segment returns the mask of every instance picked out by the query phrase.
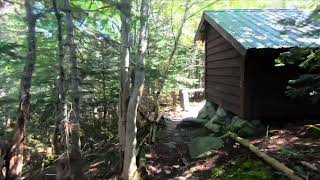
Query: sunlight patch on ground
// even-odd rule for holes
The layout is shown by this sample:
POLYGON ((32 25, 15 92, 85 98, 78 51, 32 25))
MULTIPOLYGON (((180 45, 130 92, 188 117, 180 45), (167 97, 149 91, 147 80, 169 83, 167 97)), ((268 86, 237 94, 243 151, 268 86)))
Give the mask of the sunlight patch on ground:
POLYGON ((188 110, 182 110, 181 107, 177 107, 176 110, 177 111, 169 112, 168 111, 167 118, 169 118, 173 121, 180 121, 185 118, 191 117, 196 118, 198 114, 198 112, 202 109, 205 104, 205 101, 200 101, 202 102, 190 102, 188 110))

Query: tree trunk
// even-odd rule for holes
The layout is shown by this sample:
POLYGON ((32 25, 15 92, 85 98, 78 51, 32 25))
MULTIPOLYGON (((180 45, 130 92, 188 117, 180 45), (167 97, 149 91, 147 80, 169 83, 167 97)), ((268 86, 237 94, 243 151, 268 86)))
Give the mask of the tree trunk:
POLYGON ((67 44, 69 48, 69 55, 71 63, 70 77, 71 79, 71 96, 72 102, 70 111, 68 128, 70 133, 70 138, 71 136, 70 143, 70 149, 67 149, 67 153, 70 150, 69 156, 71 168, 71 176, 75 179, 85 179, 84 175, 82 171, 82 158, 80 146, 81 146, 80 139, 80 93, 79 88, 80 84, 79 69, 76 51, 76 45, 74 41, 74 26, 72 17, 72 13, 69 0, 64 0, 65 4, 66 19, 67 33, 67 44))
POLYGON ((36 59, 36 36, 35 31, 36 19, 33 13, 32 8, 33 5, 31 0, 25 0, 25 5, 27 17, 28 33, 28 52, 20 84, 21 87, 20 92, 20 103, 18 113, 18 117, 17 121, 16 130, 11 146, 9 146, 4 158, 4 168, 3 170, 5 179, 10 180, 21 179, 22 170, 24 157, 23 158, 26 139, 26 124, 30 119, 30 101, 31 95, 30 91, 31 87, 32 76, 36 59))
MULTIPOLYGON (((66 98, 65 89, 65 75, 64 64, 63 66, 65 56, 63 44, 62 18, 62 14, 61 14, 56 0, 52 0, 54 10, 57 22, 57 30, 58 52, 58 58, 57 69, 58 79, 56 80, 57 98, 57 116, 55 124, 55 129, 53 139, 54 152, 57 157, 66 151, 66 136, 68 135, 67 128, 67 110, 65 102, 66 98)), ((60 180, 67 176, 70 168, 69 163, 66 157, 61 157, 57 160, 56 167, 56 179, 60 180)))
POLYGON ((120 67, 120 89, 119 118, 118 126, 119 132, 119 141, 121 149, 120 155, 122 158, 125 150, 126 125, 127 115, 128 102, 129 96, 129 81, 130 77, 129 72, 130 50, 131 43, 130 42, 129 36, 130 32, 131 14, 131 0, 121 0, 120 10, 121 18, 121 38, 120 67))
POLYGON ((53 140, 54 146, 54 151, 56 155, 57 155, 61 154, 64 150, 63 145, 64 139, 63 141, 64 128, 61 128, 61 126, 66 119, 65 114, 65 74, 63 62, 64 62, 64 55, 65 57, 63 45, 62 22, 62 15, 59 10, 57 4, 57 0, 52 0, 54 10, 57 22, 57 29, 58 51, 58 66, 57 70, 58 78, 56 82, 57 94, 57 115, 55 131, 53 140))
MULTIPOLYGON (((107 96, 106 92, 107 88, 107 83, 106 85, 107 78, 104 70, 102 73, 103 80, 102 81, 103 100, 103 123, 105 123, 107 119, 107 96)), ((108 68, 103 68, 106 69, 108 68)))
POLYGON ((187 16, 190 8, 189 4, 190 0, 187 0, 185 9, 183 17, 181 23, 179 27, 177 36, 175 37, 175 41, 171 52, 169 57, 168 64, 164 72, 164 78, 160 81, 158 90, 156 94, 154 99, 155 111, 155 117, 156 119, 159 115, 160 108, 159 105, 159 100, 160 96, 165 84, 165 80, 167 79, 171 66, 173 63, 174 56, 176 52, 182 32, 184 25, 187 20, 188 17, 187 16))
POLYGON ((133 87, 133 91, 130 98, 128 106, 127 118, 126 127, 126 142, 124 159, 124 163, 122 175, 123 179, 138 179, 139 176, 137 171, 136 158, 136 145, 137 141, 136 138, 137 126, 136 128, 137 111, 141 98, 143 91, 145 75, 144 64, 145 55, 147 48, 148 24, 147 22, 148 18, 148 13, 149 9, 148 0, 142 0, 141 5, 141 18, 140 23, 141 25, 140 30, 140 34, 138 50, 138 61, 135 68, 135 79, 133 87))

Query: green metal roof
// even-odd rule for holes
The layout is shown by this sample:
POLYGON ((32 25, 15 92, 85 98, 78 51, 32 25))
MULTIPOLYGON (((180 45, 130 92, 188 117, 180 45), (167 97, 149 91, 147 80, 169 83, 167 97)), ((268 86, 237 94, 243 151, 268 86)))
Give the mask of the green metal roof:
POLYGON ((234 10, 212 11, 205 11, 203 17, 203 18, 196 36, 196 39, 201 39, 200 34, 202 34, 204 21, 206 21, 214 27, 221 33, 221 32, 225 33, 223 37, 232 41, 236 40, 241 47, 245 49, 256 48, 276 48, 299 47, 303 48, 306 47, 320 47, 320 38, 319 31, 311 36, 307 34, 313 31, 320 30, 320 24, 311 23, 303 24, 308 18, 311 12, 307 12, 296 10, 279 10, 262 9, 258 10, 234 10))

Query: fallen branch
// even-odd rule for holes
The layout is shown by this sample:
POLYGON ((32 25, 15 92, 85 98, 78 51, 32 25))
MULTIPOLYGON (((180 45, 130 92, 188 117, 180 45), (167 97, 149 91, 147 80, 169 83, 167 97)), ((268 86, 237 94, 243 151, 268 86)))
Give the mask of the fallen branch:
POLYGON ((293 170, 289 168, 275 159, 271 157, 265 153, 260 151, 257 147, 251 144, 250 143, 249 141, 238 136, 234 133, 229 132, 228 135, 243 146, 247 148, 259 157, 263 159, 263 160, 274 168, 286 174, 290 179, 295 180, 302 180, 302 178, 295 174, 293 170))
POLYGON ((313 164, 303 161, 301 161, 301 164, 306 167, 316 172, 319 172, 319 169, 313 164))
POLYGON ((138 145, 137 148, 136 152, 136 156, 139 154, 141 147, 147 140, 150 136, 150 133, 148 133, 141 141, 138 145))
POLYGON ((163 117, 163 113, 161 112, 158 116, 156 120, 155 119, 155 123, 159 123, 160 119, 163 117))
POLYGON ((307 131, 314 134, 315 135, 319 136, 320 134, 320 128, 315 125, 307 125, 305 126, 307 131))

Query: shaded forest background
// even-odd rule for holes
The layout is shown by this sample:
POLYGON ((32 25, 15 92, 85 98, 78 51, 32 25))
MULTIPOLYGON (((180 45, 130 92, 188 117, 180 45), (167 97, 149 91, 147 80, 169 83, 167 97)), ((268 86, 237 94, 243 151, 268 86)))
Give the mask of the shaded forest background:
MULTIPOLYGON (((119 6, 114 5, 115 1, 103 0, 73 0, 70 2, 72 18, 74 25, 74 40, 79 67, 78 67, 80 84, 79 88, 80 104, 80 130, 81 150, 86 163, 84 167, 97 163, 98 168, 91 172, 92 176, 109 177, 114 173, 120 165, 118 128, 120 73, 121 22, 119 6)), ((320 2, 296 0, 281 1, 273 0, 269 1, 253 0, 245 1, 235 0, 231 1, 181 0, 151 0, 149 5, 148 30, 148 44, 145 57, 145 80, 143 96, 141 104, 142 114, 138 114, 138 145, 143 140, 152 125, 147 119, 155 116, 156 109, 171 103, 171 91, 177 92, 183 88, 198 88, 203 87, 203 47, 201 43, 195 44, 193 39, 203 11, 208 10, 252 8, 290 8, 313 9, 320 2), (159 105, 152 103, 160 93, 159 105)), ((35 27, 37 43, 36 49, 37 59, 32 77, 31 96, 31 120, 26 124, 27 137, 26 158, 22 174, 27 176, 37 171, 51 166, 60 155, 53 152, 53 140, 58 112, 56 83, 59 78, 58 69, 58 60, 57 21, 51 0, 40 0, 34 2, 33 12, 37 18, 35 27)), ((7 147, 13 136, 18 116, 17 111, 19 105, 20 81, 28 51, 26 14, 23 2, 0 0, 0 130, 1 160, 7 147)), ((131 31, 129 37, 131 45, 131 58, 129 70, 131 74, 131 85, 134 81, 134 73, 138 55, 140 26, 140 12, 141 0, 132 0, 131 31)), ((72 63, 69 59, 70 55, 66 53, 64 62, 66 87, 66 93, 71 92, 72 63)), ((67 31, 66 21, 62 23, 63 38, 66 39, 67 31)), ((66 102, 67 108, 72 108, 72 97, 67 96, 66 102)))

